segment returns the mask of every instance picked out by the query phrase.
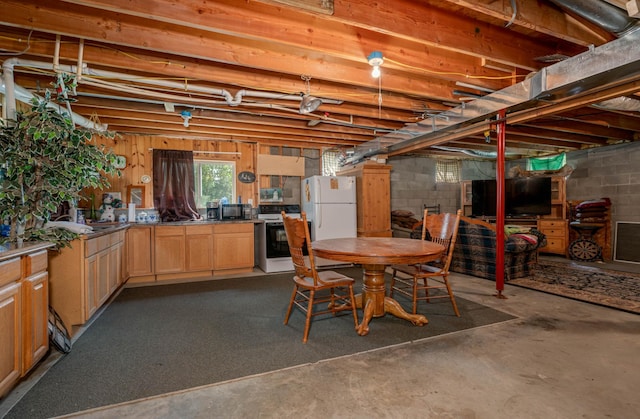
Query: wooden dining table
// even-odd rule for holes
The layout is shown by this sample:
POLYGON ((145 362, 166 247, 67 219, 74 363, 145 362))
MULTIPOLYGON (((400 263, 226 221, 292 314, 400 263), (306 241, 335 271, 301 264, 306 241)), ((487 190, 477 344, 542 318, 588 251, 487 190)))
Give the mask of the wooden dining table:
POLYGON ((396 300, 386 296, 385 277, 385 267, 392 264, 406 264, 425 263, 439 259, 445 249, 442 245, 427 241, 413 239, 386 237, 355 237, 320 240, 312 242, 312 249, 315 256, 327 259, 361 264, 363 268, 363 284, 362 293, 356 296, 356 307, 363 309, 363 320, 357 328, 358 334, 362 336, 369 333, 369 323, 373 317, 381 317, 388 313, 400 318, 410 321, 415 325, 421 326, 427 324, 428 320, 424 315, 407 313, 396 300))

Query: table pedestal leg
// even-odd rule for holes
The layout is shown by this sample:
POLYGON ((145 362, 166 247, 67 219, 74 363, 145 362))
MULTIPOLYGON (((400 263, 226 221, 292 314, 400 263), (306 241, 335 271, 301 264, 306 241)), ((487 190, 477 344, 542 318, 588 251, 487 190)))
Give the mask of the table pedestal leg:
POLYGON ((387 312, 397 317, 410 321, 415 325, 421 326, 429 322, 424 315, 416 315, 410 314, 403 310, 399 303, 393 299, 385 296, 385 286, 384 281, 385 269, 385 265, 363 265, 364 274, 363 279, 363 291, 361 295, 356 296, 356 306, 363 309, 363 320, 357 329, 358 334, 362 336, 368 334, 369 330, 368 324, 373 317, 379 317, 384 316, 387 312))

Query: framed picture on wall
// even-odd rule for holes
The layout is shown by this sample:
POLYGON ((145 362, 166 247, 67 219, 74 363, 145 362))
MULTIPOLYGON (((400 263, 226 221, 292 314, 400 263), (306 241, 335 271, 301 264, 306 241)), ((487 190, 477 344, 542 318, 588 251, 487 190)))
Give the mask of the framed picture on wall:
POLYGON ((146 208, 145 195, 145 185, 129 185, 127 188, 127 197, 128 203, 133 203, 138 208, 146 208))
POLYGON ((283 196, 281 188, 260 188, 260 202, 272 202, 276 203, 283 202, 283 196))

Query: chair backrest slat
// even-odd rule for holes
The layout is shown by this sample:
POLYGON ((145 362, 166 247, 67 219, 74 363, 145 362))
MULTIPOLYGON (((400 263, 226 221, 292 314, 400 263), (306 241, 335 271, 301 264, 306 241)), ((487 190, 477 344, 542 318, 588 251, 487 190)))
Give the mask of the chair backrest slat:
POLYGON ((314 285, 318 285, 318 279, 311 243, 307 220, 305 212, 302 212, 300 218, 294 218, 289 216, 283 211, 281 214, 283 219, 288 245, 295 271, 297 276, 302 277, 313 277, 314 285), (305 258, 304 254, 305 246, 308 254, 305 258))
POLYGON ((426 239, 428 230, 430 237, 430 241, 443 245, 445 249, 443 256, 447 256, 445 260, 440 260, 443 264, 443 270, 448 271, 452 259, 455 242, 457 238, 458 228, 462 211, 458 209, 455 215, 450 213, 433 214, 431 215, 428 214, 428 209, 425 209, 423 217, 422 240, 426 239))

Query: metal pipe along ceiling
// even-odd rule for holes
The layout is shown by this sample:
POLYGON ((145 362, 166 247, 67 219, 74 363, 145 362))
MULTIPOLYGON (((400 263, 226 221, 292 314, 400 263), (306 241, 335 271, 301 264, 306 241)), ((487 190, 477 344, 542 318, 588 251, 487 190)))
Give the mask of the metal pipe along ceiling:
POLYGON ((604 1, 584 0, 549 0, 553 3, 557 5, 570 14, 579 16, 601 27, 605 30, 619 37, 624 35, 629 30, 636 25, 636 20, 620 9, 604 1))
POLYGON ((637 20, 632 19, 634 25, 629 27, 625 18, 625 23, 612 26, 624 32, 624 36, 574 57, 551 65, 542 69, 529 78, 523 81, 418 122, 405 125, 402 129, 376 138, 356 147, 352 156, 347 160, 348 164, 360 161, 367 157, 402 150, 425 140, 433 141, 432 145, 438 145, 438 138, 454 129, 490 119, 501 109, 511 111, 531 107, 540 101, 551 102, 584 92, 615 80, 626 79, 640 75, 640 27, 637 20))

